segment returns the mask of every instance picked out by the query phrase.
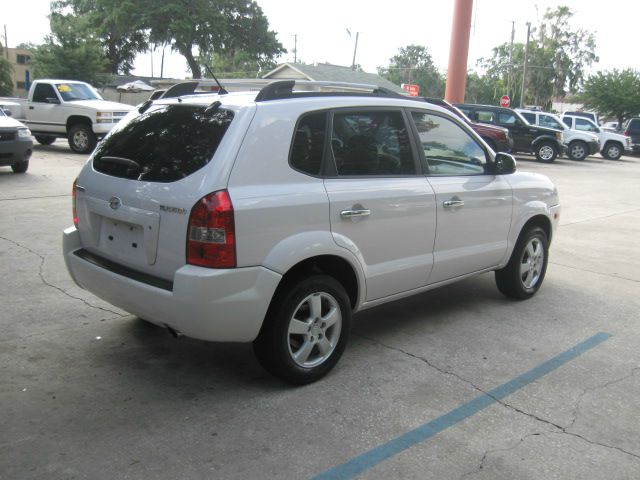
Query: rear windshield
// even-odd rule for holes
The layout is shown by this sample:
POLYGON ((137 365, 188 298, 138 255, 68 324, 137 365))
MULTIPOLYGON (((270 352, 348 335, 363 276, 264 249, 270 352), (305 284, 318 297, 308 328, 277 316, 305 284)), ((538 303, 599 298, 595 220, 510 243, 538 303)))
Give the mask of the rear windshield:
POLYGON ((164 105, 150 110, 134 118, 124 125, 118 125, 114 130, 98 147, 94 155, 93 164, 94 169, 104 174, 143 181, 160 182, 172 182, 188 176, 205 166, 212 158, 233 118, 233 112, 204 106, 179 105, 164 105))

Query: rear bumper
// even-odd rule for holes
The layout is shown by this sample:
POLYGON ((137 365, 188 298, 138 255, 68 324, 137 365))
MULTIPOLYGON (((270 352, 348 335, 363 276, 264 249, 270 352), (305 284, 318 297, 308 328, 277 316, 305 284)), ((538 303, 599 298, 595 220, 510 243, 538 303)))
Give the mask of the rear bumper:
POLYGON ((63 254, 68 271, 76 284, 115 306, 160 326, 168 326, 189 337, 210 341, 247 342, 253 341, 259 332, 269 305, 281 278, 279 274, 263 267, 253 267, 218 270, 186 265, 175 272, 172 288, 161 288, 120 274, 79 257, 74 253, 82 249, 78 232, 73 226, 63 231, 63 254))
POLYGON ((0 142, 0 166, 9 166, 29 158, 31 154, 33 146, 33 142, 30 138, 26 138, 0 142))

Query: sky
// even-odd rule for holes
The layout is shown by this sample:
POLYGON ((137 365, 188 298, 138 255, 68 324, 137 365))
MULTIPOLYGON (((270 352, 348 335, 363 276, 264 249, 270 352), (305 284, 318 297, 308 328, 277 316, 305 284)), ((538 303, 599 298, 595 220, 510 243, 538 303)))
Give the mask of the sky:
MULTIPOLYGON (((326 62, 338 65, 351 65, 354 50, 355 34, 359 32, 356 60, 367 72, 376 72, 377 66, 385 66, 401 47, 413 44, 426 46, 436 65, 444 73, 447 68, 454 0, 405 0, 401 3, 354 0, 324 0, 320 2, 305 0, 257 0, 270 23, 270 29, 276 32, 279 40, 289 52, 280 58, 278 62, 293 61, 294 35, 298 38, 298 58, 308 63, 326 62)), ((474 5, 468 62, 469 68, 475 68, 478 57, 490 57, 492 47, 510 41, 512 22, 515 22, 515 42, 524 42, 526 38, 526 22, 539 23, 547 7, 568 6, 575 12, 573 28, 582 28, 593 32, 596 37, 597 51, 600 61, 592 67, 593 71, 628 67, 640 70, 640 56, 635 49, 637 23, 640 16, 640 2, 633 0, 610 0, 605 3, 600 0, 474 0, 474 5)), ((13 47, 22 42, 40 43, 49 32, 48 14, 50 0, 0 0, 0 33, 4 45, 2 25, 6 25, 9 46, 13 47)), ((183 78, 190 75, 183 57, 167 49, 165 55, 164 77, 183 78)), ((153 57, 153 73, 159 77, 161 51, 142 54, 136 59, 134 74, 151 77, 153 57)))

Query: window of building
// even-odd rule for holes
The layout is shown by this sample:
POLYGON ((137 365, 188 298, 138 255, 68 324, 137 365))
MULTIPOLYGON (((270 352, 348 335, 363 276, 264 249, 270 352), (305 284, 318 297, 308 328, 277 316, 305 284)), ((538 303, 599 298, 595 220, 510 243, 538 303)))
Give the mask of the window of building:
POLYGON ((28 55, 21 54, 17 54, 16 60, 17 64, 25 65, 30 63, 30 56, 28 55))

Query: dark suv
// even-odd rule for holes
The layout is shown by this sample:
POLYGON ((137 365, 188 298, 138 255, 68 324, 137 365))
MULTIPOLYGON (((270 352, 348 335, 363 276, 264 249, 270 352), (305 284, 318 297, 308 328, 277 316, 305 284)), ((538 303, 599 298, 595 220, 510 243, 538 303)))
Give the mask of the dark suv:
POLYGON ((537 159, 544 162, 553 162, 558 155, 564 152, 565 148, 562 143, 562 133, 554 129, 531 125, 517 112, 511 109, 486 105, 466 104, 454 104, 473 121, 500 126, 508 129, 512 136, 514 143, 511 153, 522 152, 534 153, 537 159))
POLYGON ((631 138, 632 147, 635 154, 640 153, 640 118, 631 118, 625 123, 623 127, 623 131, 624 135, 631 138))
POLYGON ((478 123, 471 120, 457 107, 453 106, 448 101, 440 99, 423 97, 426 102, 440 106, 450 111, 463 120, 496 152, 511 152, 513 147, 513 139, 508 129, 493 125, 478 123))

